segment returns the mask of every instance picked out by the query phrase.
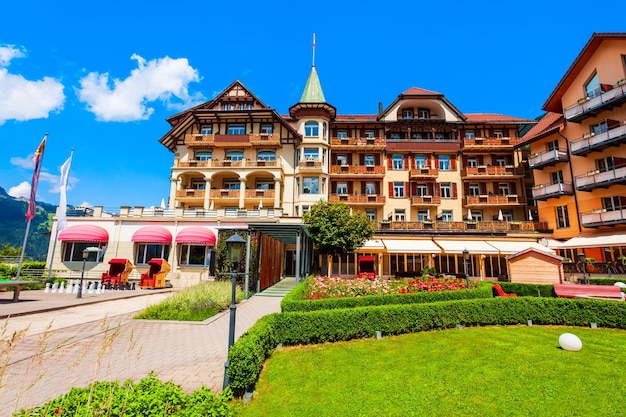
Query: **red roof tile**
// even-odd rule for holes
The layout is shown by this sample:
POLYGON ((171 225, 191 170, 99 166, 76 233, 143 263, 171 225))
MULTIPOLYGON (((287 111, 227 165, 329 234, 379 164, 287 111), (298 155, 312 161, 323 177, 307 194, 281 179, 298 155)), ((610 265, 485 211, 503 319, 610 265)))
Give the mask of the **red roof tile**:
POLYGON ((377 115, 373 114, 374 115, 337 115, 335 121, 342 122, 348 122, 353 121, 357 122, 372 121, 376 121, 377 119, 377 115))
POLYGON ((403 92, 401 95, 441 95, 441 93, 425 89, 414 87, 411 88, 403 92))
POLYGON ((494 123, 500 122, 503 123, 535 123, 535 120, 524 119, 512 116, 504 115, 500 114, 480 113, 474 114, 465 114, 467 123, 479 123, 477 122, 494 123))
POLYGON ((548 112, 542 118, 536 125, 532 128, 518 141, 516 145, 520 146, 528 144, 542 137, 557 131, 564 125, 564 119, 562 115, 558 113, 548 112))

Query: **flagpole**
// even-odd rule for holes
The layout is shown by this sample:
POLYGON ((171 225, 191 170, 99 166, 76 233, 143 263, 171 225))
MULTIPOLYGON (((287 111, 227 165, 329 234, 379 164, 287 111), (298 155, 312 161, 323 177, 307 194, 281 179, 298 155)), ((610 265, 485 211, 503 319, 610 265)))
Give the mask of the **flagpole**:
POLYGON ((43 159, 43 153, 48 135, 48 133, 46 133, 40 145, 35 153, 36 157, 34 171, 31 186, 31 194, 26 216, 28 221, 22 247, 16 275, 16 280, 21 279, 21 269, 24 257, 25 249, 32 219, 36 212, 36 190, 40 171, 43 159))
MULTIPOLYGON (((48 269, 48 273, 46 282, 51 283, 51 272, 56 249, 56 244, 58 239, 59 229, 59 218, 57 214, 57 222, 55 230, 55 236, 53 242, 53 246, 48 269)), ((74 148, 72 148, 70 156, 68 160, 70 163, 65 174, 63 171, 63 165, 61 168, 60 189, 60 193, 66 192, 67 182, 69 179, 69 174, 71 166, 71 162, 73 157, 74 148)), ((62 205, 62 208, 60 203, 59 209, 67 211, 67 205, 65 200, 64 202, 66 203, 62 205)))

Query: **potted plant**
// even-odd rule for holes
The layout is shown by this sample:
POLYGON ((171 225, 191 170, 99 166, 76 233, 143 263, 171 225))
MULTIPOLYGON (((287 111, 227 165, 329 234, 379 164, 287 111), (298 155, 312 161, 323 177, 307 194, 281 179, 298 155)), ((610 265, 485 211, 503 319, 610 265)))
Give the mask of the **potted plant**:
POLYGON ((626 256, 621 256, 617 258, 619 262, 620 261, 623 265, 626 265, 626 256))

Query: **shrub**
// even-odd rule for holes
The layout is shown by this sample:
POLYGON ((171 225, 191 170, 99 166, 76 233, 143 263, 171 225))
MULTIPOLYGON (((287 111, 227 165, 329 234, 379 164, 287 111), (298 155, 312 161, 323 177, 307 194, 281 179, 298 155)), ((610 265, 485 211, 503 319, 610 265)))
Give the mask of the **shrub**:
POLYGON ((506 282, 499 282, 501 286, 506 293, 514 293, 521 297, 523 296, 534 297, 557 297, 554 293, 554 286, 551 284, 529 284, 506 282))

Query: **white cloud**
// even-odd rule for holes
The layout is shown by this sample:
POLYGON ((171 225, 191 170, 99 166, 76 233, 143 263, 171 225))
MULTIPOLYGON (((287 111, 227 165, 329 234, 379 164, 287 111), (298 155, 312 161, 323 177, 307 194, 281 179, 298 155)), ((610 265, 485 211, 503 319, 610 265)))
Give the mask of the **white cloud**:
POLYGON ((10 73, 5 67, 9 65, 11 59, 25 57, 25 52, 9 44, 8 46, 0 46, 0 126, 8 120, 26 121, 34 119, 47 118, 51 112, 60 111, 63 107, 65 96, 63 92, 64 86, 54 78, 45 77, 41 80, 28 80, 21 75, 10 73))
POLYGON ((34 164, 32 159, 33 155, 34 154, 32 154, 25 158, 18 157, 14 157, 10 158, 10 163, 15 166, 26 169, 32 169, 34 168, 34 164))
POLYGON ((25 181, 16 186, 10 187, 6 194, 11 195, 9 196, 19 199, 26 199, 26 200, 30 199, 31 184, 25 181))
POLYGON ((89 201, 85 201, 83 202, 77 206, 76 207, 93 208, 93 207, 92 203, 88 202, 89 201))
POLYGON ((80 80, 81 88, 76 90, 80 101, 86 103, 88 111, 93 112, 98 120, 105 121, 116 121, 125 122, 148 119, 155 110, 147 104, 159 100, 163 102, 170 108, 184 108, 197 103, 204 99, 201 93, 189 94, 188 83, 200 81, 198 71, 190 66, 186 58, 173 59, 168 57, 147 61, 134 53, 131 59, 137 60, 138 68, 132 70, 130 75, 125 79, 110 79, 109 73, 102 73, 92 72, 80 80), (171 101, 178 100, 177 104, 171 101))

